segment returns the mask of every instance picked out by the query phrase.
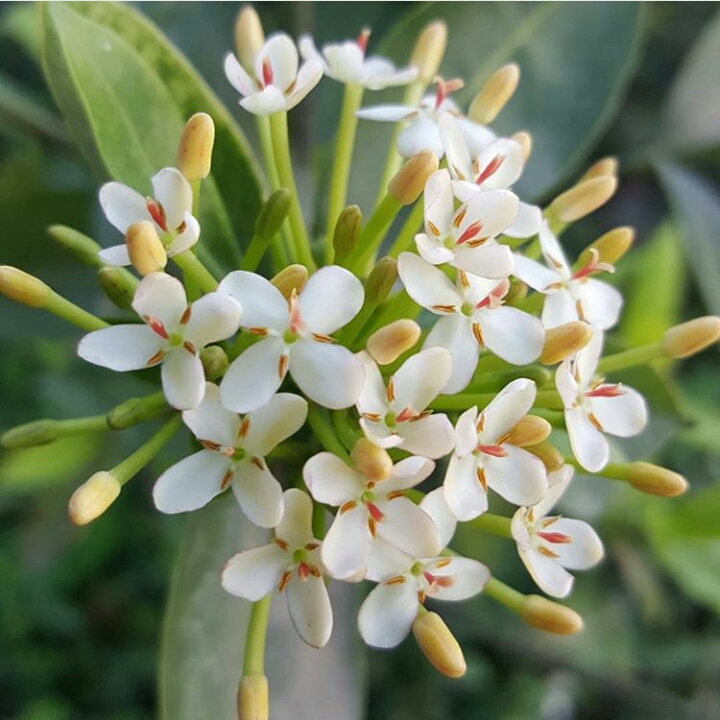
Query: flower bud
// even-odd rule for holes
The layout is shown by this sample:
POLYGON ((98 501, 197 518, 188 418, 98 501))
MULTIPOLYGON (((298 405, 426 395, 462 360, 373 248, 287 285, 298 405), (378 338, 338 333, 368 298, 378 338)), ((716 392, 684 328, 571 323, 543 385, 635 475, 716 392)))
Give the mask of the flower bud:
POLYGON ((619 163, 616 157, 609 156, 599 160, 588 169, 579 181, 580 182, 600 177, 611 176, 617 176, 619 168, 619 163))
POLYGON ((543 418, 532 415, 525 415, 509 432, 505 442, 518 447, 525 447, 531 445, 536 445, 546 440, 552 430, 551 425, 543 418))
POLYGON ((123 268, 112 266, 103 266, 98 270, 97 277, 104 292, 114 305, 122 309, 131 309, 134 296, 137 286, 137 282, 135 278, 123 268))
POLYGON ((545 466, 548 473, 552 472, 561 468, 566 463, 561 452, 547 441, 544 441, 534 445, 523 448, 540 459, 545 466))
POLYGON ((441 20, 435 20, 424 27, 416 41, 410 59, 409 64, 418 70, 418 82, 427 85, 432 82, 439 69, 446 50, 448 29, 446 23, 441 20))
POLYGON ((559 196, 553 201, 550 207, 561 222, 568 223, 582 218, 596 210, 606 203, 614 194, 617 188, 618 180, 613 176, 603 176, 581 182, 559 196))
POLYGON ((113 430, 124 430, 142 422, 156 415, 161 411, 168 407, 163 393, 159 392, 150 396, 130 398, 114 408, 108 413, 106 418, 108 427, 113 430))
POLYGON ((272 278, 270 282, 278 289, 287 300, 289 300, 294 289, 299 294, 308 280, 308 271, 305 266, 298 264, 292 264, 285 268, 272 278))
POLYGON ((394 258, 388 257, 383 257, 375 265, 368 276, 364 284, 365 296, 367 302, 377 305, 386 299, 398 277, 397 262, 394 258))
POLYGON ((292 200, 292 194, 287 188, 280 188, 274 191, 263 205, 257 218, 255 231, 258 236, 266 241, 270 241, 280 230, 289 213, 292 200))
POLYGON ((50 443, 59 439, 58 421, 50 419, 42 419, 15 427, 5 432, 0 438, 0 445, 7 449, 18 449, 38 446, 50 443))
POLYGON ((153 222, 146 220, 142 220, 131 224, 126 233, 126 242, 129 256, 131 262, 140 275, 144 276, 164 270, 167 263, 167 254, 153 222))
POLYGON ((35 308, 42 308, 46 306, 52 291, 49 286, 37 278, 19 269, 9 266, 0 266, 0 292, 16 302, 35 308))
POLYGON ((511 279, 508 291, 503 299, 503 304, 515 307, 527 297, 528 287, 525 283, 516 279, 511 279))
POLYGON ((358 205, 351 205, 343 209, 339 216, 334 229, 333 240, 333 244, 336 261, 341 261, 349 257, 355 249, 360 231, 362 222, 362 214, 358 205))
POLYGON ((454 678, 460 678, 466 673, 467 667, 462 650, 456 639, 440 616, 433 612, 421 612, 415 620, 412 626, 412 631, 420 649, 436 670, 447 677, 454 678))
POLYGON ((546 330, 545 341, 540 358, 540 362, 546 365, 552 365, 560 362, 585 347, 592 337, 592 329, 587 323, 580 321, 572 321, 562 325, 546 330))
POLYGON ((593 260, 591 250, 596 250, 598 254, 597 261, 613 265, 624 256, 633 244, 635 236, 635 230, 631 227, 619 227, 611 230, 601 236, 588 246, 580 255, 577 262, 578 267, 583 267, 593 260))
POLYGON ((532 136, 528 133, 524 131, 520 131, 511 136, 510 139, 518 143, 521 147, 523 162, 527 162, 527 161, 531 154, 533 145, 532 140, 532 136))
POLYGON ((430 175, 438 169, 439 163, 438 158, 432 151, 424 150, 409 158, 390 181, 387 188, 389 195, 403 206, 411 205, 421 194, 430 175))
POLYGON ((204 348, 200 353, 200 357, 204 370, 206 378, 212 382, 223 376, 227 370, 229 362, 226 352, 220 346, 212 345, 204 348))
POLYGON ((689 357, 700 352, 720 340, 720 317, 714 316, 704 316, 684 323, 671 328, 666 332, 662 341, 663 350, 669 357, 677 359, 689 357))
POLYGON ((193 115, 186 124, 178 148, 178 168, 188 181, 201 180, 207 177, 210 173, 213 147, 215 136, 215 128, 214 123, 210 115, 201 112, 193 115))
POLYGON ((519 614, 523 621, 532 626, 545 631, 563 635, 579 633, 583 628, 583 620, 579 614, 567 607, 537 595, 528 595, 520 607, 519 614))
POLYGON ((235 26, 235 43, 237 55, 242 65, 249 74, 254 78, 254 59, 265 43, 265 37, 261 21, 255 9, 250 5, 246 5, 238 15, 235 26))
POLYGON ((102 249, 100 245, 90 238, 82 233, 66 226, 60 225, 48 226, 48 233, 52 239, 60 245, 82 263, 93 266, 102 266, 103 263, 98 256, 98 252, 102 249))
POLYGON ((626 479, 634 488, 645 493, 665 497, 674 497, 682 494, 688 489, 688 483, 683 476, 668 469, 646 462, 636 461, 628 465, 626 479))
POLYGON ((493 121, 511 98, 517 89, 520 77, 520 67, 513 62, 500 68, 488 79, 480 92, 473 100, 468 111, 468 116, 472 121, 482 125, 487 125, 493 121))
POLYGON ((95 474, 74 492, 70 500, 68 509, 71 520, 77 525, 85 525, 91 522, 104 513, 120 494, 121 486, 112 473, 105 471, 100 471, 95 474))
POLYGON ((269 689, 266 675, 255 674, 243 676, 240 682, 238 691, 237 700, 238 720, 268 720, 269 716, 269 689))
POLYGON ((392 460, 386 450, 375 445, 365 438, 361 438, 356 443, 350 455, 354 468, 372 482, 379 482, 388 478, 393 466, 392 460))
POLYGON ((402 354, 414 346, 420 338, 421 328, 415 321, 407 319, 399 319, 379 329, 368 338, 366 348, 371 357, 380 365, 387 365, 393 362, 402 354))

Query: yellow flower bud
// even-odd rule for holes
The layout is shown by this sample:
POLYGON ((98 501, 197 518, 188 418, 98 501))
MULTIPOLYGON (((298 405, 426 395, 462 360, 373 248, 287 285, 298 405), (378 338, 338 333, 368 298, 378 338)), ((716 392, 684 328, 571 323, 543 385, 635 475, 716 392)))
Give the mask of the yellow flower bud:
POLYGON ((626 479, 634 488, 648 494, 666 497, 674 497, 682 494, 688 489, 688 483, 683 476, 670 470, 647 462, 638 461, 629 464, 626 479))
POLYGON ((418 81, 426 85, 432 82, 439 69, 446 50, 448 30, 445 22, 441 20, 435 20, 424 27, 416 41, 410 59, 409 64, 418 70, 418 81))
POLYGON ((577 262, 578 267, 583 267, 593 260, 591 250, 596 250, 598 254, 597 261, 613 265, 624 256, 633 244, 635 237, 635 230, 631 227, 619 227, 611 230, 601 236, 588 246, 580 255, 577 262))
POLYGON ((537 595, 528 595, 525 599, 519 611, 520 616, 524 622, 532 626, 545 631, 563 635, 579 633, 583 628, 583 620, 579 614, 567 607, 537 595))
POLYGON ((613 196, 617 188, 618 182, 614 176, 601 176, 593 179, 582 181, 556 198, 550 207, 560 221, 566 223, 575 221, 584 217, 601 207, 613 196))
POLYGON ((379 365, 386 365, 392 363, 402 354, 414 346, 420 338, 421 328, 415 321, 407 319, 399 319, 381 328, 372 334, 368 339, 366 346, 367 351, 379 365))
POLYGON ((423 653, 436 670, 447 677, 454 678, 460 678, 466 673, 467 667, 462 650, 456 639, 440 616, 433 612, 421 612, 415 620, 412 627, 414 637, 423 653))
POLYGON ((178 168, 189 181, 205 179, 210 173, 213 148, 215 136, 215 127, 212 119, 207 113, 195 113, 186 124, 178 147, 178 168))
POLYGON ((68 509, 71 520, 77 525, 85 525, 91 522, 104 513, 120 494, 121 486, 112 473, 105 471, 100 471, 95 474, 74 492, 70 500, 68 509))
POLYGON ((592 329, 587 323, 580 321, 572 321, 562 325, 546 330, 545 341, 540 358, 540 362, 546 365, 552 365, 560 362, 585 347, 592 337, 592 329))
POLYGON ((269 689, 266 675, 254 674, 242 677, 239 686, 237 698, 238 720, 268 720, 269 716, 269 689))
POLYGON ((167 263, 167 254, 153 223, 147 219, 133 223, 126 232, 126 242, 130 261, 138 272, 143 276, 164 270, 167 263))
POLYGON ((390 181, 387 189, 390 196, 402 205, 410 205, 420 196, 430 175, 438 169, 439 164, 438 157, 431 151, 421 151, 407 160, 397 173, 390 181))
POLYGON ((511 98, 517 88, 520 77, 520 67, 513 62, 500 68, 489 78, 480 92, 473 100, 468 111, 468 117, 473 121, 482 125, 487 125, 493 121, 511 98))
POLYGON ((521 147, 523 161, 526 163, 531 154, 533 145, 532 136, 528 133, 524 131, 520 131, 511 136, 510 139, 518 143, 521 147))
POLYGON ((505 442, 520 447, 532 446, 542 442, 550 435, 552 428, 550 424, 543 418, 532 415, 526 415, 509 431, 508 436, 505 442))
POLYGON ((692 356, 700 352, 720 340, 720 317, 714 316, 703 316, 671 328, 666 332, 662 341, 662 345, 665 352, 671 358, 680 359, 692 356))
POLYGON ((16 302, 35 308, 41 308, 45 307, 52 291, 49 286, 37 278, 19 269, 9 266, 0 266, 0 292, 16 302))
POLYGON ((280 291, 287 300, 289 300, 294 289, 299 294, 307 281, 309 275, 306 267, 299 264, 292 264, 285 268, 272 278, 270 282, 280 291))
POLYGON ((526 450, 540 459, 545 466, 548 473, 555 471, 562 467, 565 463, 562 453, 547 441, 543 441, 535 445, 525 447, 526 450))
POLYGON ((393 466, 392 460, 386 450, 375 445, 365 438, 361 438, 356 443, 351 452, 351 459, 355 469, 367 478, 370 482, 379 482, 388 478, 393 466))
POLYGON ((245 5, 238 15, 235 26, 235 41, 237 56, 241 64, 253 78, 255 73, 253 64, 256 55, 262 48, 265 42, 265 37, 261 21, 255 9, 250 5, 245 5))
POLYGON ((611 176, 617 176, 619 168, 619 164, 618 159, 612 156, 608 156, 599 160, 588 169, 579 181, 580 182, 600 177, 611 176))

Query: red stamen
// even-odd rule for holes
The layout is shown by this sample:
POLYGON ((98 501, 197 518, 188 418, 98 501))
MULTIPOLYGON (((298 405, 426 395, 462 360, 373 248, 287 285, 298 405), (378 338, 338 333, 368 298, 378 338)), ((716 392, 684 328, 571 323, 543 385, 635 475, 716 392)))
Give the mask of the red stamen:
POLYGON ((495 156, 480 174, 476 180, 476 184, 480 185, 494 174, 502 165, 505 159, 504 155, 499 154, 495 156))
POLYGON ((572 276, 572 280, 580 280, 588 277, 593 274, 604 271, 614 273, 614 266, 608 263, 603 262, 599 262, 599 252, 594 248, 590 249, 591 257, 590 261, 583 267, 576 271, 572 276))
POLYGON ((477 445, 477 451, 484 454, 489 455, 493 457, 506 457, 507 453, 506 449, 499 445, 477 445))
POLYGON ((471 240, 477 237, 482 229, 483 225, 481 221, 476 221, 467 227, 460 237, 456 240, 456 245, 460 246, 466 242, 471 240))
POLYGON ((364 28, 360 33, 357 39, 357 44, 363 53, 364 54, 367 48, 368 42, 371 32, 370 28, 364 28))
POLYGON ((586 397, 598 397, 611 398, 620 396, 624 394, 620 384, 606 384, 604 385, 600 385, 591 390, 587 391, 585 394, 586 397))
POLYGON ((485 308, 494 309, 498 307, 502 304, 502 300, 510 289, 510 281, 505 279, 496 285, 487 296, 476 305, 477 310, 485 308))
POLYGON ((557 532, 538 532, 537 535, 548 542, 555 544, 569 544, 573 541, 571 537, 563 533, 557 532))
POLYGON ((144 319, 149 326, 157 335, 166 340, 170 337, 163 323, 157 318, 149 316, 145 316, 144 319))
POLYGON ((302 324, 298 299, 297 295, 297 291, 293 289, 289 300, 290 316, 290 331, 295 334, 299 332, 302 324))
POLYGON ((418 415, 417 411, 412 408, 413 407, 409 405, 401 411, 396 417, 396 422, 403 422, 411 420, 418 415))
POLYGON ((160 227, 163 232, 167 232, 168 228, 167 227, 165 213, 163 207, 152 198, 148 197, 146 199, 146 207, 153 221, 160 227))
POLYGON ((263 87, 267 87, 273 83, 273 73, 271 64, 269 58, 264 58, 262 66, 262 75, 263 87))
POLYGON ((441 77, 437 76, 434 81, 437 85, 437 90, 435 104, 435 110, 439 109, 444 99, 452 93, 460 89, 464 86, 464 82, 458 78, 446 81, 441 77))
POLYGON ((299 579, 304 582, 308 577, 311 573, 310 568, 306 562, 303 561, 299 563, 297 570, 299 579))
POLYGON ((374 503, 370 502, 366 502, 366 506, 370 515, 374 521, 379 522, 383 520, 384 514, 374 503))

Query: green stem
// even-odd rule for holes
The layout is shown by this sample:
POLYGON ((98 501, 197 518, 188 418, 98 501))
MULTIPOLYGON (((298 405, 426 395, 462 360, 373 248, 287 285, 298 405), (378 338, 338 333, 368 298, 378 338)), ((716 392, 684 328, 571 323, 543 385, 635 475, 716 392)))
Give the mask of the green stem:
POLYGON ((598 365, 598 372, 602 374, 640 365, 646 364, 656 359, 666 357, 662 343, 659 342, 635 348, 602 358, 598 365))
POLYGON ((400 230, 395 240, 388 253, 389 256, 397 258, 401 252, 412 251, 415 235, 422 230, 424 215, 424 204, 422 200, 417 200, 404 224, 400 230))
POLYGON ((240 267, 241 270, 254 272, 259 265, 265 253, 271 244, 271 240, 258 236, 260 235, 254 234, 241 262, 240 267))
POLYGON ((256 675, 264 675, 264 660, 267 630, 272 596, 271 592, 261 599, 253 603, 247 629, 243 665, 243 676, 256 675))
POLYGON ((468 523, 470 526, 476 529, 505 538, 512 539, 511 524, 511 519, 506 517, 488 513, 484 513, 468 523))
POLYGON ((504 605, 514 612, 519 613, 526 599, 526 596, 493 577, 484 585, 483 593, 504 605))
POLYGON ((400 203, 390 195, 386 194, 375 209, 360 233, 355 251, 348 262, 348 268, 363 276, 366 268, 373 258, 384 236, 384 232, 402 207, 400 203))
POLYGON ((55 292, 51 290, 43 308, 61 318, 87 331, 92 331, 109 327, 108 323, 83 309, 55 292))
POLYGON ((325 450, 334 454, 349 463, 349 456, 344 446, 339 439, 323 410, 311 403, 308 413, 308 422, 315 435, 325 450))
POLYGON ((351 425, 348 416, 348 410, 340 410, 332 413, 332 424, 337 436, 348 451, 351 451, 355 445, 358 435, 351 425))
POLYGON ((565 462, 571 465, 581 473, 623 482, 627 481, 630 468, 628 464, 620 463, 608 463, 602 470, 595 472, 590 472, 584 468, 572 455, 565 455, 565 462))
POLYGON ((185 277, 190 281, 196 284, 203 292, 208 293, 216 291, 218 282, 197 257, 191 249, 177 255, 172 258, 175 263, 182 271, 185 277))
POLYGON ((109 430, 106 414, 105 415, 94 416, 82 418, 70 419, 58 421, 57 428, 60 434, 63 436, 88 432, 105 431, 109 430))
POLYGON ((312 520, 312 529, 313 537, 317 540, 321 540, 324 538, 326 530, 326 525, 325 521, 326 517, 326 507, 319 503, 313 503, 312 520))
POLYGON ((362 85, 350 83, 345 86, 339 129, 336 142, 333 172, 331 180, 326 229, 326 249, 325 256, 326 264, 331 264, 334 256, 333 239, 334 229, 338 218, 345 205, 358 118, 354 117, 361 104, 364 89, 362 85))

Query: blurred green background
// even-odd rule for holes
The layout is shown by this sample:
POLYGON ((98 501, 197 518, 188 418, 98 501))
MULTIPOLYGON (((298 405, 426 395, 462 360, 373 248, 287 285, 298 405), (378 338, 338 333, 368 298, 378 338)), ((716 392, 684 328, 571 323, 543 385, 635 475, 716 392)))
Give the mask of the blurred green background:
MULTIPOLYGON (((393 653, 364 650, 354 632, 355 587, 337 598, 335 637, 324 654, 299 647, 280 601, 268 652, 275 718, 318 718, 538 720, 720 718, 720 376, 716 347, 680 367, 665 365, 625 378, 648 395, 655 410, 649 431, 617 451, 666 465, 686 475, 693 488, 682 500, 652 499, 605 480, 578 477, 565 508, 597 526, 609 550, 605 564, 579 578, 569 602, 587 621, 584 635, 562 639, 529 629, 485 597, 440 610, 467 652, 468 674, 455 682, 436 675, 410 639, 393 653)), ((450 25, 450 45, 441 72, 468 80, 461 102, 468 101, 495 67, 514 59, 524 71, 519 91, 497 123, 500 132, 531 131, 536 145, 520 187, 526 198, 545 202, 582 174, 582 167, 609 153, 621 161, 621 190, 605 208, 571 228, 566 237, 571 257, 608 228, 629 223, 638 229, 637 245, 613 278, 627 295, 623 322, 612 338, 616 348, 656 341, 668 327, 686 318, 720 312, 720 21, 717 3, 330 3, 262 3, 257 6, 267 30, 312 31, 319 43, 354 36, 366 25, 374 29, 369 47, 405 61, 415 34, 427 20, 444 16, 450 25)), ((150 504, 152 480, 184 447, 167 449, 154 470, 133 481, 108 513, 89 528, 72 527, 65 507, 72 490, 95 470, 112 466, 142 441, 144 429, 115 435, 89 435, 34 450, 0 453, 0 720, 138 720, 159 716, 172 720, 212 717, 221 720, 232 702, 241 643, 242 602, 223 597, 216 580, 222 561, 254 540, 223 502, 191 519, 160 516, 150 504), (163 610, 178 546, 183 550, 162 645, 163 610), (220 701, 212 683, 224 680, 227 687, 220 701)), ((66 126, 43 77, 39 56, 46 38, 33 3, 4 3, 0 9, 0 263, 20 266, 99 315, 112 313, 90 268, 80 266, 50 243, 45 228, 58 222, 76 227, 106 245, 118 241, 97 206, 97 188, 108 177, 96 163, 92 173, 75 143, 77 125, 66 126)), ((102 413, 129 395, 150 392, 143 381, 82 364, 75 356, 77 329, 0 297, 0 430, 41 417, 63 418, 102 413)), ((237 8, 233 3, 142 3, 137 6, 188 56, 254 142, 254 131, 221 71, 237 8)), ((340 97, 339 86, 327 80, 290 116, 297 172, 302 176, 307 212, 320 218, 340 97)), ((484 561, 505 581, 527 593, 534 590, 510 543, 462 532, 453 546, 484 561)), ((357 152, 349 197, 368 209, 383 162, 368 152, 357 152)), ((251 223, 252 193, 220 182, 221 194, 238 200, 228 211, 238 237, 251 223)), ((381 147, 389 128, 361 125, 358 142, 381 147)), ((365 105, 396 98, 396 94, 366 93, 365 105)), ((53 63, 56 96, 62 70, 53 63)), ((162 83, 173 68, 157 66, 162 83)))

